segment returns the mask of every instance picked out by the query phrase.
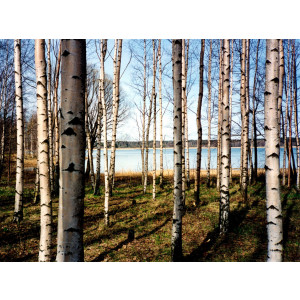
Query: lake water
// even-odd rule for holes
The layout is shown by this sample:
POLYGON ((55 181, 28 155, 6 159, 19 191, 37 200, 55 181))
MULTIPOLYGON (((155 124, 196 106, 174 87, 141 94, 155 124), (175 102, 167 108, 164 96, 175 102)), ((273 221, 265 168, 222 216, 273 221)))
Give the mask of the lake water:
MULTIPOLYGON (((137 172, 141 171, 141 149, 124 149, 120 150, 116 149, 116 172, 122 172, 130 171, 137 172)), ((173 149, 163 149, 163 161, 164 169, 173 169, 173 149)), ((231 153, 232 167, 238 169, 240 168, 240 148, 232 148, 231 153)), ((265 162, 265 148, 258 148, 258 168, 264 168, 265 162)), ((192 169, 196 167, 196 149, 190 149, 189 152, 190 168, 192 169)), ((212 147, 211 152, 211 169, 215 169, 217 165, 217 149, 212 147)), ((201 169, 207 169, 207 148, 202 149, 201 169)), ((149 149, 149 171, 153 170, 152 169, 153 154, 152 149, 149 149)), ((160 160, 160 153, 159 148, 156 152, 156 158, 157 170, 159 170, 160 160)), ((104 167, 103 150, 101 150, 101 172, 104 172, 104 167)), ((280 163, 281 169, 283 164, 283 148, 281 148, 280 155, 280 163)), ((93 153, 94 163, 94 167, 96 164, 96 154, 97 150, 94 150, 93 153)), ((293 152, 296 160, 296 150, 294 147, 293 152)), ((110 160, 110 151, 109 149, 108 154, 110 160)))

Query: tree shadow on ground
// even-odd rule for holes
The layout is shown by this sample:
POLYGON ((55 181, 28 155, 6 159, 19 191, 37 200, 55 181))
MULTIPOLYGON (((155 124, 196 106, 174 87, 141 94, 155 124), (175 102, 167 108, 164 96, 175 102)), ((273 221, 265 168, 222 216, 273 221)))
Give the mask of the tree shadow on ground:
MULTIPOLYGON (((118 244, 118 245, 111 249, 107 250, 103 252, 94 259, 93 258, 92 262, 100 262, 104 260, 107 255, 122 248, 123 246, 128 244, 132 242, 133 240, 132 238, 128 237, 128 238, 118 244)), ((145 233, 135 238, 135 240, 138 240, 151 235, 155 233, 167 224, 171 219, 170 217, 168 218, 166 218, 164 222, 148 232, 145 233)), ((128 229, 124 230, 127 231, 128 231, 128 229)))
POLYGON ((190 254, 183 257, 182 261, 187 262, 192 262, 209 261, 213 259, 214 253, 211 253, 211 250, 217 251, 218 248, 224 243, 228 244, 228 249, 230 249, 231 240, 230 233, 234 232, 237 227, 242 223, 246 216, 249 210, 248 206, 235 210, 230 213, 229 228, 228 233, 222 237, 219 232, 219 227, 215 228, 207 234, 201 245, 194 249, 190 254))

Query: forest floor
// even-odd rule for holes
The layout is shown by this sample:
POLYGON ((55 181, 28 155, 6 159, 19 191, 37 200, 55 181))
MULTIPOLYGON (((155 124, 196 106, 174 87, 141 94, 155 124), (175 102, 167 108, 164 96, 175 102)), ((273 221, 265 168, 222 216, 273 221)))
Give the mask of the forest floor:
MULTIPOLYGON (((152 201, 152 184, 148 188, 144 196, 140 177, 135 174, 122 175, 117 177, 113 196, 110 201, 110 217, 111 225, 107 229, 104 225, 103 204, 103 187, 101 191, 101 196, 94 196, 91 188, 87 185, 86 190, 84 218, 84 253, 85 261, 141 261, 170 261, 171 251, 171 236, 173 201, 173 181, 172 177, 165 178, 164 189, 157 188, 157 199, 152 201)), ((230 228, 228 234, 221 238, 218 233, 219 207, 219 197, 215 185, 215 177, 211 188, 207 188, 204 182, 206 177, 202 178, 200 197, 201 202, 198 207, 194 207, 193 194, 193 182, 186 194, 186 212, 183 218, 183 261, 265 261, 267 247, 265 201, 265 185, 263 173, 255 184, 249 187, 248 194, 248 204, 243 202, 239 189, 239 178, 234 176, 230 191, 230 228)), ((34 171, 25 171, 24 212, 24 219, 19 226, 12 223, 14 204, 14 182, 7 183, 7 179, 3 176, 0 182, 0 261, 38 261, 40 204, 32 204, 35 175, 34 171)), ((283 211, 284 261, 300 261, 300 220, 299 216, 300 204, 300 197, 295 188, 288 189, 284 187, 281 190, 283 211)), ((58 205, 58 198, 54 198, 53 203, 53 256, 51 260, 55 261, 58 205)), ((151 175, 148 181, 152 182, 151 175)))

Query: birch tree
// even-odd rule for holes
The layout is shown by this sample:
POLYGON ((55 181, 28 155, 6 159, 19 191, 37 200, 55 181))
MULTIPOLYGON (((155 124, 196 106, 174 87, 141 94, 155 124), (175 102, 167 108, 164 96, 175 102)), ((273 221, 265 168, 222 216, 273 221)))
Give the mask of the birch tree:
POLYGON ((51 192, 55 191, 54 190, 53 169, 53 143, 52 122, 52 111, 51 90, 51 62, 50 53, 51 41, 52 40, 48 39, 47 59, 48 63, 47 64, 48 70, 47 91, 47 95, 48 117, 48 121, 49 141, 49 164, 50 184, 51 192))
POLYGON ((61 42, 60 40, 58 57, 57 61, 55 77, 54 92, 54 98, 53 96, 54 102, 54 113, 55 143, 55 186, 54 188, 56 196, 58 194, 59 186, 59 173, 60 175, 59 166, 59 132, 58 111, 58 94, 59 76, 60 72, 61 54, 61 42))
POLYGON ((266 76, 265 91, 264 118, 265 140, 265 160, 266 182, 266 200, 267 220, 268 250, 267 261, 271 262, 278 261, 282 261, 282 255, 283 249, 282 245, 283 239, 282 216, 280 193, 280 169, 279 165, 280 143, 278 125, 278 108, 279 56, 279 41, 274 39, 266 40, 266 76))
POLYGON ((121 61, 122 49, 122 39, 118 40, 116 40, 115 44, 114 67, 114 77, 113 86, 114 84, 113 91, 114 96, 113 99, 113 119, 112 132, 111 153, 110 162, 109 177, 110 195, 112 195, 112 189, 114 184, 115 168, 116 136, 117 132, 117 128, 119 109, 119 102, 120 98, 119 95, 120 75, 121 61))
POLYGON ((154 201, 156 198, 156 94, 154 94, 153 101, 153 150, 152 148, 153 154, 153 173, 152 171, 153 177, 153 187, 152 196, 154 201))
POLYGON ((23 107, 22 82, 22 77, 21 54, 21 40, 17 38, 14 42, 14 54, 15 76, 15 93, 16 109, 17 131, 17 149, 16 172, 16 184, 15 201, 14 214, 13 221, 19 223, 23 218, 23 187, 24 165, 24 130, 23 107))
POLYGON ((249 107, 247 104, 247 77, 246 73, 247 53, 246 55, 247 47, 247 42, 244 38, 242 41, 242 46, 241 69, 241 105, 242 127, 242 134, 241 138, 242 140, 241 147, 242 155, 241 153, 242 158, 241 163, 242 166, 241 171, 241 191, 244 201, 247 201, 247 194, 248 172, 248 158, 249 142, 248 137, 249 133, 249 107))
POLYGON ((210 40, 210 49, 209 56, 208 75, 208 136, 207 161, 207 187, 210 187, 210 170, 211 150, 211 69, 212 49, 212 40, 210 40))
POLYGON ((40 262, 49 262, 51 258, 51 246, 52 224, 52 207, 49 170, 49 134, 48 121, 47 98, 47 75, 46 70, 45 47, 45 39, 37 39, 35 42, 35 61, 36 71, 37 93, 37 132, 38 154, 38 164, 40 184, 40 203, 41 207, 40 222, 41 229, 40 230, 39 259, 40 262))
POLYGON ((160 110, 159 108, 160 114, 160 188, 163 188, 163 123, 162 104, 162 72, 161 53, 161 40, 159 40, 158 50, 159 66, 159 104, 160 110))
POLYGON ((200 183, 201 161, 202 139, 201 111, 202 107, 203 89, 203 82, 204 62, 205 40, 201 38, 201 45, 200 62, 200 66, 199 70, 200 70, 199 92, 198 100, 197 113, 197 117, 196 121, 197 125, 197 148, 196 177, 195 182, 194 199, 195 205, 198 205, 200 201, 200 183))
POLYGON ((186 100, 186 71, 185 66, 186 68, 185 59, 185 41, 183 38, 182 43, 182 70, 181 74, 182 78, 182 91, 181 95, 182 99, 182 140, 183 144, 182 151, 182 184, 183 202, 185 206, 185 201, 186 181, 186 169, 185 165, 186 159, 185 160, 186 155, 185 146, 186 139, 185 130, 186 116, 185 112, 186 100))
POLYGON ((294 105, 294 126, 295 130, 296 146, 296 163, 297 167, 296 174, 297 172, 296 182, 296 186, 299 192, 300 188, 300 144, 299 140, 298 121, 298 113, 297 94, 297 76, 296 59, 296 55, 294 55, 294 71, 293 69, 294 75, 294 81, 293 79, 294 91, 293 99, 294 105))
POLYGON ((182 88, 181 84, 182 58, 182 40, 178 39, 172 41, 173 87, 174 106, 173 125, 174 151, 174 206, 173 215, 172 232, 171 251, 172 261, 180 261, 182 257, 182 219, 184 210, 182 190, 182 118, 182 101, 181 96, 182 88))
POLYGON ((107 48, 107 40, 105 39, 106 40, 101 40, 100 47, 100 56, 101 54, 100 61, 100 93, 103 115, 103 124, 104 146, 104 152, 103 150, 104 159, 105 191, 104 208, 104 212, 105 222, 106 226, 109 226, 109 200, 110 196, 109 187, 109 180, 108 157, 108 153, 107 132, 108 128, 107 123, 107 109, 105 101, 104 87, 104 83, 105 73, 104 64, 107 48))
POLYGON ((149 145, 149 136, 151 120, 152 112, 153 101, 155 96, 156 69, 157 63, 156 64, 157 61, 155 55, 155 44, 154 40, 152 40, 153 50, 153 79, 152 90, 151 94, 149 107, 148 114, 148 118, 146 131, 145 148, 146 146, 145 153, 145 169, 144 184, 143 193, 145 194, 146 192, 148 176, 148 165, 149 145))
POLYGON ((220 175, 221 169, 221 121, 221 114, 222 110, 221 110, 222 90, 222 86, 223 82, 222 77, 222 69, 223 61, 222 52, 223 54, 222 47, 222 40, 220 40, 220 45, 219 64, 219 81, 218 100, 218 126, 217 145, 217 182, 216 187, 219 192, 220 188, 220 179, 221 173, 220 175))
POLYGON ((286 104, 285 111, 284 128, 283 132, 284 144, 283 163, 283 179, 282 184, 285 185, 286 185, 286 164, 287 144, 287 133, 288 115, 288 111, 289 95, 290 83, 289 79, 290 73, 290 58, 289 60, 290 52, 290 40, 288 40, 287 53, 287 72, 284 73, 287 75, 287 81, 286 86, 287 84, 286 93, 286 104))
POLYGON ((291 187, 292 175, 291 158, 292 160, 292 122, 293 102, 292 97, 293 91, 292 93, 293 87, 293 72, 292 72, 294 65, 294 59, 293 59, 295 55, 295 49, 294 40, 292 43, 292 55, 290 73, 290 84, 289 93, 290 91, 289 102, 290 105, 289 110, 289 116, 288 120, 289 126, 289 132, 288 151, 288 188, 290 188, 291 187))
MULTIPOLYGON (((153 200, 157 199, 156 198, 156 99, 155 86, 154 84, 153 91, 153 150, 152 148, 153 154, 153 190, 152 194, 153 196, 153 200)), ((153 44, 154 54, 155 52, 155 42, 153 39, 153 44)), ((156 74, 155 75, 156 77, 156 74)))
POLYGON ((84 176, 85 154, 85 131, 84 133, 85 97, 86 63, 86 44, 85 40, 62 40, 61 83, 61 110, 60 143, 60 186, 59 201, 58 224, 57 253, 57 262, 75 262, 84 260, 83 243, 83 224, 84 202, 84 176))
MULTIPOLYGON (((189 190, 190 184, 190 172, 189 153, 189 144, 188 125, 188 115, 187 111, 188 107, 187 94, 187 89, 185 89, 185 103, 184 107, 185 123, 185 134, 184 132, 185 138, 185 144, 184 144, 186 151, 186 155, 185 153, 186 159, 186 186, 189 190)), ((189 39, 187 40, 186 49, 185 69, 186 86, 187 84, 187 77, 188 69, 189 49, 189 39)))
POLYGON ((223 94, 221 106, 222 110, 221 137, 221 166, 220 189, 220 234, 224 234, 228 231, 229 223, 229 209, 230 205, 229 198, 229 192, 230 170, 229 162, 230 152, 229 112, 229 96, 230 80, 229 82, 230 74, 230 40, 225 39, 223 43, 223 57, 224 57, 222 70, 223 76, 223 94))

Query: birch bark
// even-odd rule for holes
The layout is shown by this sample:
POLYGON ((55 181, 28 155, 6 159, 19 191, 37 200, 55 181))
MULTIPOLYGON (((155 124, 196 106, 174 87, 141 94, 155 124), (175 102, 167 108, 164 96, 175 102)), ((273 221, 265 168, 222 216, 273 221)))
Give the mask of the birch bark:
POLYGON ((162 72, 161 53, 161 40, 159 40, 158 54, 159 62, 159 96, 160 116, 160 188, 163 188, 163 120, 162 115, 163 117, 162 110, 162 72))
POLYGON ((61 105, 60 148, 60 189, 58 221, 57 258, 57 262, 75 262, 84 260, 83 241, 83 224, 84 202, 84 176, 85 154, 85 126, 84 128, 85 102, 86 62, 86 44, 85 40, 62 40, 61 90, 61 105))
POLYGON ((119 109, 119 96, 120 74, 121 63, 122 47, 122 39, 118 40, 116 40, 115 45, 117 51, 115 51, 114 66, 115 64, 114 71, 114 84, 115 82, 113 92, 114 96, 113 105, 113 121, 111 150, 110 165, 109 173, 109 177, 110 195, 112 195, 112 191, 114 183, 115 171, 115 164, 116 140, 117 128, 119 109))
POLYGON ((24 127, 23 106, 22 83, 22 77, 21 54, 21 40, 17 38, 14 42, 14 54, 15 76, 15 93, 16 109, 17 131, 17 149, 16 172, 16 186, 15 199, 14 214, 13 221, 19 223, 23 218, 23 191, 24 157, 24 127))
POLYGON ((182 89, 181 82, 182 60, 182 40, 172 40, 173 73, 173 86, 174 108, 174 122, 173 126, 174 148, 174 205, 173 216, 171 250, 172 261, 180 261, 182 257, 182 218, 184 210, 182 191, 182 119, 182 101, 181 97, 182 89))
POLYGON ((48 120, 47 97, 47 75, 46 70, 45 47, 45 39, 37 39, 35 42, 35 63, 36 71, 37 93, 37 133, 39 178, 40 184, 40 204, 41 208, 40 221, 40 233, 39 256, 39 262, 49 262, 51 258, 51 246, 52 224, 52 205, 50 184, 49 163, 49 135, 48 120))
POLYGON ((224 56, 223 65, 223 94, 221 106, 222 110, 221 135, 221 167, 220 190, 220 234, 224 234, 228 231, 229 223, 229 211, 230 207, 229 196, 230 166, 229 167, 230 148, 229 115, 229 103, 230 73, 230 40, 225 39, 223 43, 223 58, 224 56))
POLYGON ((207 187, 210 187, 210 170, 211 150, 211 68, 212 48, 212 40, 210 40, 210 48, 209 57, 208 76, 208 136, 207 163, 207 187))
POLYGON ((194 195, 194 200, 196 206, 200 203, 200 183, 201 161, 202 139, 202 134, 201 113, 202 108, 203 90, 203 82, 204 62, 205 40, 206 39, 201 39, 201 46, 200 61, 200 65, 199 72, 200 70, 199 91, 198 102, 197 113, 197 117, 196 121, 197 125, 197 148, 196 177, 194 195))
POLYGON ((282 244, 283 238, 281 201, 280 196, 280 181, 279 177, 280 173, 279 163, 280 147, 278 124, 278 105, 279 61, 279 41, 274 39, 270 40, 266 40, 266 76, 265 99, 265 105, 264 109, 265 113, 264 121, 265 137, 265 153, 266 187, 266 199, 267 221, 268 245, 268 250, 267 261, 271 262, 278 261, 282 261, 282 244))

